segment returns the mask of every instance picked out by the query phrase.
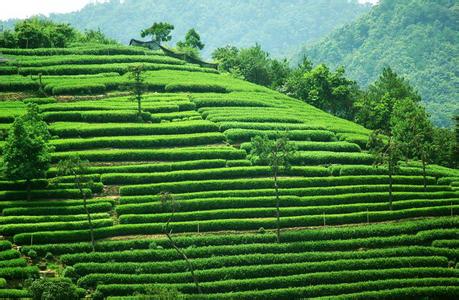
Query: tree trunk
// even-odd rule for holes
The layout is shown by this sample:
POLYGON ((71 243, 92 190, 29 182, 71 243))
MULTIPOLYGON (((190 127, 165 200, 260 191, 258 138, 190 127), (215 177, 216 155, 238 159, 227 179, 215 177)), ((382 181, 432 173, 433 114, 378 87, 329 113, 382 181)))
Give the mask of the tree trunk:
POLYGON ((274 175, 274 184, 276 200, 276 225, 277 229, 276 233, 277 243, 280 243, 280 201, 278 184, 277 179, 277 172, 275 172, 274 175))
POLYGON ((141 97, 139 94, 137 99, 138 105, 138 113, 140 117, 141 114, 141 97))
POLYGON ((31 199, 31 180, 29 179, 27 179, 26 182, 27 199, 27 201, 30 201, 31 199))
POLYGON ((90 235, 92 251, 95 252, 95 243, 94 232, 91 215, 87 206, 87 199, 86 194, 85 194, 80 181, 77 177, 76 179, 78 188, 83 198, 83 202, 85 211, 87 215, 87 218, 90 230, 90 235))
POLYGON ((199 294, 202 294, 202 292, 199 282, 195 273, 194 272, 194 268, 192 264, 189 260, 185 253, 176 245, 172 238, 170 234, 170 232, 166 231, 166 235, 172 246, 176 251, 180 255, 181 255, 186 262, 187 264, 193 279, 195 285, 197 289, 199 294))
POLYGON ((393 183, 392 172, 393 172, 392 168, 392 164, 393 163, 389 162, 389 207, 391 211, 393 208, 392 204, 393 200, 393 193, 392 191, 393 187, 393 183))
POLYGON ((426 162, 424 158, 424 156, 422 156, 422 160, 423 176, 424 192, 427 192, 427 186, 426 169, 426 162))

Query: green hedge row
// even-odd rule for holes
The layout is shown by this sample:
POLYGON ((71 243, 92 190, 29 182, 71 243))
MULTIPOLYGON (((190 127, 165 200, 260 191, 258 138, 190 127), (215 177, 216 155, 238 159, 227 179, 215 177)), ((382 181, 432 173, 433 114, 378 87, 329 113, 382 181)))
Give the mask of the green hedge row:
MULTIPOLYGON (((250 141, 253 137, 261 135, 265 135, 272 139, 279 137, 284 133, 277 131, 262 130, 240 129, 230 129, 223 132, 231 143, 244 142, 250 141)), ((315 141, 331 141, 334 139, 334 135, 331 131, 321 130, 293 130, 287 132, 288 138, 292 140, 315 141)))
POLYGON ((0 261, 0 266, 1 268, 8 267, 25 267, 29 264, 28 263, 24 258, 15 258, 17 259, 13 259, 4 261, 0 261))
MULTIPOLYGON (((43 207, 47 207, 51 205, 54 207, 64 207, 71 206, 82 205, 82 200, 80 196, 80 199, 64 200, 38 200, 30 201, 24 200, 0 201, 0 210, 7 208, 18 208, 18 207, 22 208, 43 207)), ((116 201, 111 198, 90 198, 86 200, 88 204, 102 202, 106 202, 113 203, 116 201)))
POLYGON ((366 153, 358 152, 339 152, 317 151, 298 151, 292 160, 292 163, 300 164, 304 165, 337 164, 372 164, 374 161, 374 156, 370 154, 366 153))
MULTIPOLYGON (((270 167, 258 166, 252 167, 215 168, 211 169, 189 170, 174 171, 161 174, 162 173, 157 173, 153 174, 149 173, 144 173, 128 174, 122 173, 118 174, 114 173, 107 174, 103 174, 101 178, 104 184, 133 184, 154 183, 179 181, 207 179, 222 179, 250 177, 266 177, 271 175, 270 167)), ((328 176, 329 174, 327 169, 322 167, 292 167, 289 171, 280 173, 284 175, 312 177, 328 176)))
MULTIPOLYGON (((229 92, 225 87, 217 84, 209 84, 199 83, 201 84, 196 83, 192 84, 188 83, 170 83, 165 86, 165 91, 168 92, 174 93, 175 92, 195 92, 197 93, 202 92, 225 93, 229 92)), ((208 70, 206 69, 198 68, 201 70, 208 70)), ((214 73, 216 72, 211 72, 214 73)))
POLYGON ((229 129, 245 129, 268 130, 288 131, 293 130, 327 130, 326 126, 313 125, 309 124, 281 123, 276 122, 274 123, 265 122, 261 123, 257 122, 245 122, 222 122, 218 124, 221 131, 225 131, 229 129))
POLYGON ((8 250, 0 251, 0 261, 5 260, 15 259, 20 257, 20 253, 18 251, 11 249, 8 250))
MULTIPOLYGON (((11 208, 7 208, 3 210, 3 216, 33 216, 64 215, 81 215, 86 213, 82 204, 80 205, 64 207, 55 206, 41 207, 23 208, 19 207, 11 208)), ((106 202, 99 202, 97 203, 91 203, 87 205, 88 209, 91 213, 97 213, 106 212, 110 211, 112 207, 112 203, 106 202)), ((80 199, 81 203, 84 201, 80 199)))
MULTIPOLYGON (((236 205, 230 205, 230 208, 225 207, 225 202, 220 205, 213 206, 220 206, 220 209, 212 209, 213 207, 206 208, 202 211, 198 210, 187 210, 187 208, 180 208, 180 211, 174 215, 174 221, 178 222, 191 221, 228 219, 257 218, 270 218, 275 216, 275 200, 266 199, 268 203, 263 203, 262 207, 256 205, 252 208, 237 209, 233 208, 236 205)), ((376 211, 382 211, 389 210, 389 205, 386 201, 382 203, 362 203, 347 205, 317 206, 301 207, 301 202, 296 204, 292 203, 292 207, 288 207, 290 203, 286 203, 282 202, 282 207, 280 211, 282 217, 288 217, 304 215, 309 216, 327 214, 325 215, 363 212, 369 210, 369 218, 376 211)), ((120 224, 151 223, 166 222, 170 217, 170 213, 157 213, 158 207, 153 207, 153 210, 149 205, 138 205, 138 207, 129 206, 130 214, 124 214, 123 206, 119 206, 116 211, 120 216, 120 224)), ((423 200, 418 200, 398 201, 393 203, 393 210, 442 206, 446 206, 452 204, 459 205, 459 199, 451 200, 423 200)), ((374 221, 370 218, 370 222, 374 221)))
MULTIPOLYGON (((343 252, 354 251, 362 248, 375 249, 392 247, 411 246, 422 244, 428 245, 434 240, 440 237, 453 237, 455 234, 454 229, 434 229, 436 230, 421 231, 413 235, 404 234, 385 237, 371 237, 330 240, 319 240, 303 242, 282 243, 278 244, 272 241, 276 238, 270 235, 266 237, 258 243, 215 245, 204 245, 200 247, 190 247, 186 249, 186 253, 189 258, 197 259, 217 257, 219 258, 231 256, 260 254, 258 255, 273 254, 298 253, 311 253, 311 261, 320 261, 329 257, 323 252, 334 252, 338 251, 340 256, 343 252)), ((65 254, 61 256, 62 261, 68 265, 73 265, 77 263, 138 262, 153 261, 157 262, 162 261, 181 260, 182 257, 173 249, 170 249, 170 244, 164 244, 169 249, 163 250, 130 250, 107 252, 97 252, 85 253, 65 254)), ((459 254, 458 250, 451 249, 441 254, 454 260, 458 258, 459 254)), ((158 246, 163 244, 152 241, 158 246)), ((40 246, 34 246, 30 248, 36 249, 40 246)), ((286 239, 285 233, 283 239, 286 239)), ((44 250, 42 246, 40 251, 44 250)))
MULTIPOLYGON (((86 221, 78 221, 74 222, 48 222, 44 223, 24 224, 15 224, 5 225, 0 228, 0 234, 7 236, 14 236, 15 234, 31 232, 57 231, 60 230, 80 230, 89 228, 89 223, 86 221)), ((113 219, 97 219, 92 221, 93 228, 105 227, 113 225, 113 219)))
POLYGON ((37 277, 38 275, 38 267, 36 266, 29 266, 27 267, 11 267, 1 268, 0 271, 0 276, 1 278, 10 279, 26 279, 32 277, 37 277))
MULTIPOLYGON (((120 188, 120 194, 124 196, 127 195, 150 195, 157 194, 163 191, 174 191, 174 193, 194 192, 216 190, 258 189, 274 188, 274 181, 270 178, 251 178, 250 180, 244 179, 220 180, 213 180, 191 181, 142 185, 125 186, 120 188)), ((388 176, 375 175, 373 176, 357 177, 359 176, 325 177, 295 178, 280 178, 278 182, 280 189, 314 187, 334 186, 345 185, 380 184, 388 184, 388 176)), ((393 184, 415 184, 419 185, 423 184, 423 178, 412 176, 393 176, 393 184)), ((435 178, 427 177, 428 184, 435 184, 435 178)))
MULTIPOLYGON (((300 230, 293 232, 283 232, 283 242, 311 241, 324 243, 324 240, 343 239, 344 242, 350 241, 360 247, 360 243, 369 237, 380 237, 395 236, 396 241, 409 238, 411 242, 413 233, 417 243, 430 243, 438 238, 438 230, 448 232, 449 228, 456 228, 459 224, 459 217, 439 217, 437 218, 415 220, 386 224, 371 224, 366 226, 352 227, 340 227, 336 228, 326 227, 319 229, 300 230)), ((285 244, 274 244, 276 238, 273 233, 268 232, 264 234, 245 233, 218 235, 209 234, 205 235, 183 236, 177 236, 174 240, 181 248, 209 246, 227 245, 228 249, 236 249, 235 245, 244 244, 242 250, 249 248, 251 243, 261 243, 260 247, 282 247, 280 252, 296 252, 309 251, 304 247, 287 249, 285 244)), ((97 251, 108 252, 138 249, 149 249, 149 245, 153 242, 164 248, 169 248, 171 243, 165 238, 156 238, 154 239, 138 239, 107 241, 98 241, 95 246, 97 251)), ((91 244, 83 242, 70 241, 66 244, 54 244, 50 241, 44 245, 25 246, 20 249, 26 254, 30 248, 43 255, 51 251, 56 254, 91 252, 91 244)), ((369 249, 374 245, 387 245, 369 240, 369 249)), ((391 246, 399 246, 404 243, 399 243, 391 246)), ((227 255, 233 255, 242 253, 233 253, 227 255)), ((215 252, 220 254, 220 249, 215 252)), ((177 254, 174 250, 170 252, 177 254)), ((269 253, 274 253, 271 249, 269 253)))
POLYGON ((236 150, 229 147, 207 147, 207 149, 202 148, 200 149, 186 148, 182 149, 178 148, 168 149, 144 150, 119 150, 115 151, 105 150, 99 150, 77 151, 53 153, 52 156, 54 163, 71 156, 77 155, 82 159, 86 159, 92 161, 108 162, 119 161, 143 161, 147 160, 152 161, 183 161, 209 159, 227 159, 231 160, 236 159, 244 159, 246 155, 245 151, 241 150, 236 150))
POLYGON ((161 55, 157 52, 152 52, 144 48, 110 45, 111 46, 105 45, 96 45, 98 46, 83 47, 61 48, 40 48, 30 49, 8 48, 0 48, 0 52, 4 54, 16 55, 21 56, 43 56, 66 55, 117 55, 121 54, 130 55, 144 55, 148 54, 161 55))
MULTIPOLYGON (((81 198, 81 192, 77 189, 57 189, 55 190, 31 190, 31 196, 32 200, 37 199, 37 200, 42 199, 75 199, 81 198)), ((0 200, 22 200, 27 198, 27 191, 0 191, 0 200)), ((87 196, 91 196, 91 189, 83 189, 87 196)))
POLYGON ((54 140, 50 143, 55 147, 55 151, 60 151, 81 150, 99 148, 149 148, 160 147, 189 146, 224 143, 224 134, 217 132, 211 132, 209 133, 199 133, 191 134, 169 135, 155 136, 135 137, 137 136, 129 137, 130 136, 123 137, 119 136, 115 137, 100 137, 81 139, 74 138, 72 139, 62 139, 54 140))
POLYGON ((11 249, 12 245, 11 242, 10 242, 6 240, 0 240, 0 251, 7 250, 11 249))
MULTIPOLYGON (((32 216, 26 215, 28 216, 3 216, 0 220, 0 225, 13 224, 30 224, 34 223, 57 222, 69 222, 87 220, 87 214, 73 214, 71 215, 52 215, 32 216)), ((111 216, 107 213, 92 213, 91 215, 92 219, 105 219, 111 216)))
MULTIPOLYGON (((199 258, 193 258, 192 262, 194 267, 198 270, 212 269, 241 266, 254 266, 268 264, 315 263, 321 262, 324 265, 330 264, 336 261, 338 262, 379 258, 380 259, 391 258, 425 257, 438 256, 451 257, 450 251, 443 249, 437 249, 433 247, 409 246, 403 247, 380 249, 374 249, 363 251, 355 251, 305 252, 291 253, 293 252, 259 253, 236 255, 218 256, 199 258)), ((96 273, 101 274, 107 273, 122 274, 148 274, 169 273, 186 272, 188 269, 187 263, 168 250, 164 250, 170 254, 170 261, 140 262, 96 262, 78 263, 74 264, 74 268, 80 276, 96 273)))
MULTIPOLYGON (((91 166, 87 168, 87 172, 92 173, 96 173, 100 177, 98 174, 111 173, 144 173, 167 172, 183 170, 191 170, 215 168, 221 168, 235 161, 227 161, 223 159, 210 159, 208 160, 199 160, 179 162, 167 163, 155 163, 133 164, 125 165, 103 166, 91 166)), ((51 177, 56 175, 56 169, 51 167, 46 175, 51 177)))
MULTIPOLYGON (((196 232, 199 224, 199 231, 203 232, 227 230, 256 230, 262 227, 270 229, 275 227, 274 217, 271 219, 233 219, 191 222, 176 222, 171 225, 175 232, 196 232)), ((398 220, 409 218, 440 216, 448 216, 451 214, 451 206, 440 206, 433 208, 419 208, 395 211, 375 212, 370 213, 370 218, 373 222, 398 220)), ((113 236, 117 236, 141 234, 158 234, 163 232, 164 223, 155 223, 151 224, 139 224, 117 225, 111 227, 99 228, 94 231, 96 238, 104 238, 113 236)), ((74 231, 38 232, 33 233, 33 237, 34 243, 40 244, 47 243, 70 242, 84 241, 88 231, 82 230, 76 230, 74 231)), ((323 216, 301 216, 299 217, 289 217, 281 218, 281 225, 283 228, 292 227, 315 226, 323 226, 323 216)), ((326 215, 326 223, 330 225, 363 223, 367 223, 367 212, 336 215, 326 215)), ((26 233, 14 235, 14 242, 18 244, 26 244, 30 242, 31 234, 26 233)), ((452 208, 457 211, 458 206, 453 206, 452 208)))
POLYGON ((459 240, 436 240, 432 242, 432 246, 437 247, 444 248, 459 249, 459 240))
POLYGON ((0 298, 5 299, 15 299, 30 298, 31 296, 28 290, 12 289, 0 289, 0 298))
MULTIPOLYGON (((376 193, 381 192, 388 192, 388 184, 369 184, 367 185, 358 185, 340 186, 299 188, 285 189, 281 189, 278 193, 282 196, 295 196, 299 197, 316 196, 324 196, 344 194, 376 193)), ((210 198, 232 198, 251 197, 249 198, 268 196, 275 197, 275 192, 271 187, 266 189, 236 190, 225 190, 202 192, 198 192, 175 194, 175 198, 179 200, 204 200, 210 198)), ((458 198, 457 192, 449 191, 447 187, 443 186, 428 185, 426 194, 423 186, 417 185, 402 185, 398 184, 393 186, 393 192, 409 192, 413 197, 407 197, 403 199, 415 199, 414 197, 427 197, 428 199, 439 198, 458 198), (423 192, 422 196, 419 192, 423 192)), ((144 195, 142 196, 124 196, 120 198, 120 204, 146 203, 159 200, 157 195, 150 196, 144 195)), ((2 203, 0 201, 0 208, 2 203)))
POLYGON ((27 104, 28 103, 34 103, 40 105, 52 103, 56 103, 57 101, 55 98, 47 97, 43 98, 29 98, 22 100, 22 102, 27 104))
POLYGON ((207 132, 214 132, 218 131, 218 127, 210 122, 201 120, 199 121, 188 121, 173 123, 150 124, 142 123, 108 123, 95 124, 85 123, 55 123, 50 126, 50 132, 54 135, 67 138, 76 137, 114 136, 151 135, 174 134, 185 134, 207 132))
MULTIPOLYGON (((22 190, 26 189, 27 186, 26 181, 22 180, 18 181, 2 181, 4 180, 0 181, 0 189, 3 190, 22 190)), ((31 188, 34 189, 39 189, 46 188, 48 185, 48 180, 44 179, 39 179, 35 180, 31 180, 31 188)))
MULTIPOLYGON (((287 288, 307 286, 314 286, 322 284, 330 284, 335 285, 338 283, 360 283, 379 280, 409 279, 414 278, 442 278, 446 277, 452 278, 457 277, 458 271, 445 268, 404 268, 402 269, 393 269, 354 271, 339 271, 297 275, 285 277, 258 278, 243 280, 229 280, 201 283, 200 285, 204 293, 223 293, 243 291, 255 291, 264 289, 287 288)), ((105 296, 114 295, 131 295, 135 293, 141 293, 150 287, 150 285, 140 284, 110 284, 108 285, 98 285, 97 290, 105 296)), ((166 285, 167 287, 176 288, 181 292, 193 294, 197 292, 193 283, 181 284, 166 285)))
POLYGON ((56 122, 60 121, 91 122, 142 122, 146 121, 155 122, 159 122, 159 119, 157 119, 149 113, 143 111, 139 117, 137 110, 122 110, 118 111, 114 110, 106 111, 86 111, 80 112, 76 111, 56 112, 46 112, 42 114, 43 118, 46 122, 56 122))
MULTIPOLYGON (((344 152, 359 152, 361 151, 360 147, 356 144, 345 142, 299 142, 295 141, 293 143, 298 151, 321 151, 344 152)), ((252 149, 252 144, 249 142, 243 143, 240 147, 248 152, 252 149)))
MULTIPOLYGON (((315 297, 314 299, 409 299, 419 299, 424 297, 433 298, 439 297, 442 299, 455 299, 456 295, 459 291, 459 287, 453 286, 458 284, 457 279, 451 278, 417 278, 412 279, 391 279, 352 283, 337 284, 317 285, 305 287, 286 288, 276 289, 266 289, 262 290, 201 295, 187 295, 187 299, 248 299, 252 300, 267 299, 285 299, 285 300, 315 297), (319 295, 324 297, 317 298, 319 295)), ((109 297, 110 300, 115 300, 117 297, 109 297)), ((137 298, 129 297, 133 300, 137 298)))
MULTIPOLYGON (((336 270, 357 270, 380 269, 403 268, 414 267, 412 268, 445 267, 449 264, 446 257, 401 257, 399 258, 379 258, 340 260, 328 262, 304 263, 276 264, 249 266, 240 266, 203 270, 198 268, 195 272, 196 275, 202 282, 237 279, 248 279, 264 277, 288 276, 302 274, 308 274, 322 272, 332 272, 336 270)), ((84 276, 78 280, 79 287, 88 288, 95 287, 99 284, 126 284, 149 283, 153 282, 158 283, 186 283, 192 280, 188 271, 184 272, 176 273, 167 272, 164 274, 106 274, 92 274, 84 276)))
POLYGON ((166 56, 152 55, 77 55, 73 55, 69 56, 59 56, 41 57, 21 59, 12 62, 10 63, 20 67, 39 67, 57 65, 68 65, 75 64, 80 65, 93 64, 128 63, 138 63, 142 62, 153 63, 158 63, 183 65, 185 62, 181 60, 166 56))

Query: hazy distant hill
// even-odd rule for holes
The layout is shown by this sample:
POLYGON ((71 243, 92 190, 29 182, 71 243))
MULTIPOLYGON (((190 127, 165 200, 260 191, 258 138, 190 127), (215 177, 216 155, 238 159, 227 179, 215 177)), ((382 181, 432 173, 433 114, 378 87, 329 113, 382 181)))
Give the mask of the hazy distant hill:
POLYGON ((329 36, 317 44, 302 51, 297 57, 301 57, 305 52, 315 62, 325 62, 333 66, 344 65, 349 75, 365 85, 376 79, 384 66, 389 65, 409 79, 412 84, 419 90, 436 124, 444 126, 452 125, 452 115, 459 112, 459 32, 459 0, 407 0, 403 1, 389 0, 383 0, 367 14, 356 21, 335 31, 329 36))
POLYGON ((287 1, 271 0, 239 0, 235 1, 219 0, 129 0, 123 1, 113 0, 106 3, 92 4, 77 12, 68 14, 52 15, 51 19, 68 22, 80 29, 87 28, 100 29, 111 37, 123 42, 128 42, 130 38, 138 37, 139 31, 157 21, 166 21, 175 25, 174 38, 173 42, 183 38, 186 31, 192 27, 196 28, 206 45, 203 55, 208 56, 214 48, 230 44, 237 46, 249 46, 257 42, 261 44, 263 48, 275 55, 282 55, 293 54, 305 43, 316 41, 334 29, 355 19, 370 9, 370 5, 359 4, 357 0, 291 0, 287 1))

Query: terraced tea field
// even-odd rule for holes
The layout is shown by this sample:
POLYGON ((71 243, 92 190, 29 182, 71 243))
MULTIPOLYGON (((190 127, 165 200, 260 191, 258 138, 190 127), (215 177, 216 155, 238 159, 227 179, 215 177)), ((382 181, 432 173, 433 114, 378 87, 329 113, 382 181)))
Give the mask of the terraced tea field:
POLYGON ((357 299, 406 298, 453 299, 459 297, 458 244, 459 222, 459 171, 429 165, 426 188, 419 163, 405 164, 394 178, 394 210, 389 210, 386 168, 373 166, 373 157, 365 149, 370 131, 356 124, 330 115, 305 103, 265 88, 155 52, 136 48, 99 46, 87 48, 18 50, 0 49, 9 61, 0 67, 0 127, 3 145, 14 117, 24 113, 27 102, 38 102, 43 119, 48 123, 55 149, 47 179, 33 181, 32 200, 26 201, 25 182, 0 181, 0 206, 0 298, 28 297, 28 291, 22 288, 25 279, 42 273, 61 274, 63 267, 72 265, 81 294, 91 294, 94 298, 135 299, 135 294, 147 294, 157 287, 180 292, 188 299, 281 299, 316 298, 357 299), (264 134, 274 139, 285 132, 297 148, 292 168, 282 172, 279 181, 281 200, 281 243, 276 243, 274 183, 268 166, 253 165, 248 158, 252 137, 264 134), (69 177, 56 177, 58 161, 76 155, 91 162, 86 175, 96 183, 87 191, 97 241, 95 252, 90 251, 89 228, 80 194, 69 177), (160 192, 171 192, 179 206, 171 224, 176 243, 190 258, 202 290, 199 294, 185 262, 162 233, 171 213, 160 201, 160 192), (144 64, 148 92, 144 96, 141 116, 136 112, 137 104, 129 99, 128 66, 144 64), (41 86, 49 97, 37 99, 34 94, 41 86))

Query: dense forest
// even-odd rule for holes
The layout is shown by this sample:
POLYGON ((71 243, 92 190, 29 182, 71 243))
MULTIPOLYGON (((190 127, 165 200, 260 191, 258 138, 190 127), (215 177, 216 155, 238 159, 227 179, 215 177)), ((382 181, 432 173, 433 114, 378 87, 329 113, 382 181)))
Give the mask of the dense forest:
POLYGON ((230 44, 240 47, 250 46, 257 42, 273 55, 278 56, 292 54, 297 51, 302 44, 316 41, 330 32, 334 29, 355 19, 370 9, 370 5, 359 4, 357 0, 325 0, 321 1, 309 0, 278 1, 274 0, 264 1, 253 0, 237 1, 213 0, 128 0, 124 1, 112 0, 108 2, 90 5, 78 12, 67 14, 51 15, 52 20, 71 24, 79 29, 100 29, 110 37, 124 43, 128 43, 131 38, 139 37, 140 30, 149 26, 152 21, 158 22, 165 21, 175 25, 175 29, 171 43, 175 43, 190 28, 195 28, 201 35, 206 44, 203 54, 207 58, 214 48, 230 44))
MULTIPOLYGON (((459 26, 459 1, 451 0, 410 0, 406 1, 382 0, 371 12, 354 22, 339 29, 317 44, 302 51, 297 57, 298 62, 305 54, 315 62, 325 62, 332 67, 345 66, 349 76, 363 85, 367 85, 376 79, 384 67, 389 66, 407 78, 419 91, 435 124, 442 126, 452 126, 453 113, 458 111, 458 54, 459 37, 457 33, 459 26)), ((305 41, 306 46, 310 41, 305 41)))

